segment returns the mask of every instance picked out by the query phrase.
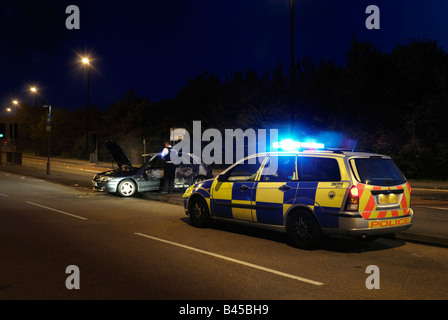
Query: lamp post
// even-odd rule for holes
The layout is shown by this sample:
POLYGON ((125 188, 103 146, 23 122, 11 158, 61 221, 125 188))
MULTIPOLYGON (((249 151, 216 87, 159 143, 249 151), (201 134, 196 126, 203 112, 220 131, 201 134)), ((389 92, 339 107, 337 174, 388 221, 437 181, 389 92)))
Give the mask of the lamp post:
POLYGON ((10 129, 9 134, 11 138, 10 149, 10 151, 13 151, 12 146, 13 148, 14 142, 13 143, 14 139, 13 125, 12 120, 12 108, 8 107, 6 110, 9 114, 10 129))
POLYGON ((291 38, 290 40, 291 44, 291 55, 290 59, 291 67, 291 77, 293 74, 293 70, 294 60, 293 62, 294 56, 294 24, 293 26, 294 18, 294 0, 290 0, 291 16, 291 30, 290 34, 291 38))
POLYGON ((50 154, 51 136, 51 105, 44 105, 45 108, 49 108, 48 109, 47 123, 46 130, 48 134, 48 147, 47 170, 46 174, 49 175, 50 175, 50 154))
MULTIPOLYGON (((15 123, 12 124, 13 144, 14 149, 17 149, 16 148, 16 143, 15 138, 16 134, 18 139, 18 108, 19 104, 17 100, 13 100, 12 102, 15 107, 16 111, 16 117, 15 121, 17 122, 17 128, 15 128, 15 123)), ((13 150, 15 151, 17 150, 13 150)))
POLYGON ((37 91, 36 87, 31 87, 30 90, 34 95, 34 117, 34 137, 33 142, 36 156, 38 155, 37 144, 37 91))
POLYGON ((290 0, 290 5, 291 17, 290 15, 291 20, 290 27, 291 27, 290 36, 290 41, 291 51, 290 62, 291 84, 291 101, 292 99, 291 108, 291 124, 293 125, 294 120, 295 116, 294 105, 295 101, 294 96, 295 85, 294 66, 294 0, 290 0))
POLYGON ((86 64, 87 68, 87 92, 86 111, 86 148, 87 156, 89 157, 89 112, 89 94, 90 70, 90 62, 88 58, 82 58, 82 63, 86 64))
MULTIPOLYGON (((18 133, 16 132, 15 131, 15 123, 13 122, 13 118, 12 114, 13 112, 13 108, 9 108, 5 109, 10 113, 10 118, 11 136, 11 151, 15 151, 15 135, 18 133)), ((14 106, 18 106, 18 102, 17 100, 13 100, 12 102, 14 106)), ((16 109, 16 122, 17 120, 17 107, 16 109)))

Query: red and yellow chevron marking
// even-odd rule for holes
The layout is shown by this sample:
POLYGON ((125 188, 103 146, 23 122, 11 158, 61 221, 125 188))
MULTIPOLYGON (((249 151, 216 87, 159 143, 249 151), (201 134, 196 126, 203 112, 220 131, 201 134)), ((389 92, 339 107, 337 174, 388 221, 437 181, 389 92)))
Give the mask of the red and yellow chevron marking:
POLYGON ((384 187, 367 185, 359 183, 356 185, 359 189, 359 209, 364 219, 377 219, 392 218, 397 217, 404 216, 409 214, 410 198, 411 190, 410 186, 408 182, 404 184, 399 186, 391 187, 384 187), (370 191, 383 190, 397 190, 399 189, 404 189, 403 197, 400 203, 400 209, 391 210, 385 211, 381 211, 377 210, 377 206, 373 197, 370 191))

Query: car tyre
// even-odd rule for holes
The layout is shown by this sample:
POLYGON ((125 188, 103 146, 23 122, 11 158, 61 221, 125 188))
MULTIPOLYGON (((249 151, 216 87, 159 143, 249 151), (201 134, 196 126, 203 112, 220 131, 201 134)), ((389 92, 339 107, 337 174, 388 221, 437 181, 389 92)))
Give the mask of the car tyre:
POLYGON ((117 191, 118 194, 123 197, 129 197, 133 196, 136 192, 137 187, 136 186, 135 182, 129 179, 127 179, 122 181, 118 184, 117 191))
POLYGON ((199 228, 203 228, 208 227, 211 221, 209 210, 206 201, 201 198, 192 198, 189 204, 189 211, 190 221, 191 225, 192 225, 199 228))
POLYGON ((314 216, 309 212, 305 210, 298 210, 291 215, 288 219, 287 224, 287 233, 290 240, 293 246, 304 249, 312 249, 316 247, 322 240, 322 235, 320 227, 314 216))

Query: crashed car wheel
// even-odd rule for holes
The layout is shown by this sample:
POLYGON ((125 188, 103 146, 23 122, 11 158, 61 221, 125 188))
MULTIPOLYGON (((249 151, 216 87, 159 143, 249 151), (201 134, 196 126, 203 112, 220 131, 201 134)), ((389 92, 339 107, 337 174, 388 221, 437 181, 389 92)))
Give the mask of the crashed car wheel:
POLYGON ((117 192, 120 196, 125 197, 130 197, 134 195, 136 191, 136 184, 131 180, 127 179, 120 182, 117 188, 117 192))

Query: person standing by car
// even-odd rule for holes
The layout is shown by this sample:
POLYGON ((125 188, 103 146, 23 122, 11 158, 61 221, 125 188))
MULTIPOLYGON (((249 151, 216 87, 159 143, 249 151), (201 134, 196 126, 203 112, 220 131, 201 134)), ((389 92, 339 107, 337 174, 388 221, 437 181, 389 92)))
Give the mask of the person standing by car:
POLYGON ((162 150, 161 157, 165 160, 164 177, 164 187, 161 192, 165 192, 172 193, 174 188, 175 168, 175 166, 171 158, 172 147, 169 141, 167 141, 166 140, 164 149, 162 150))

